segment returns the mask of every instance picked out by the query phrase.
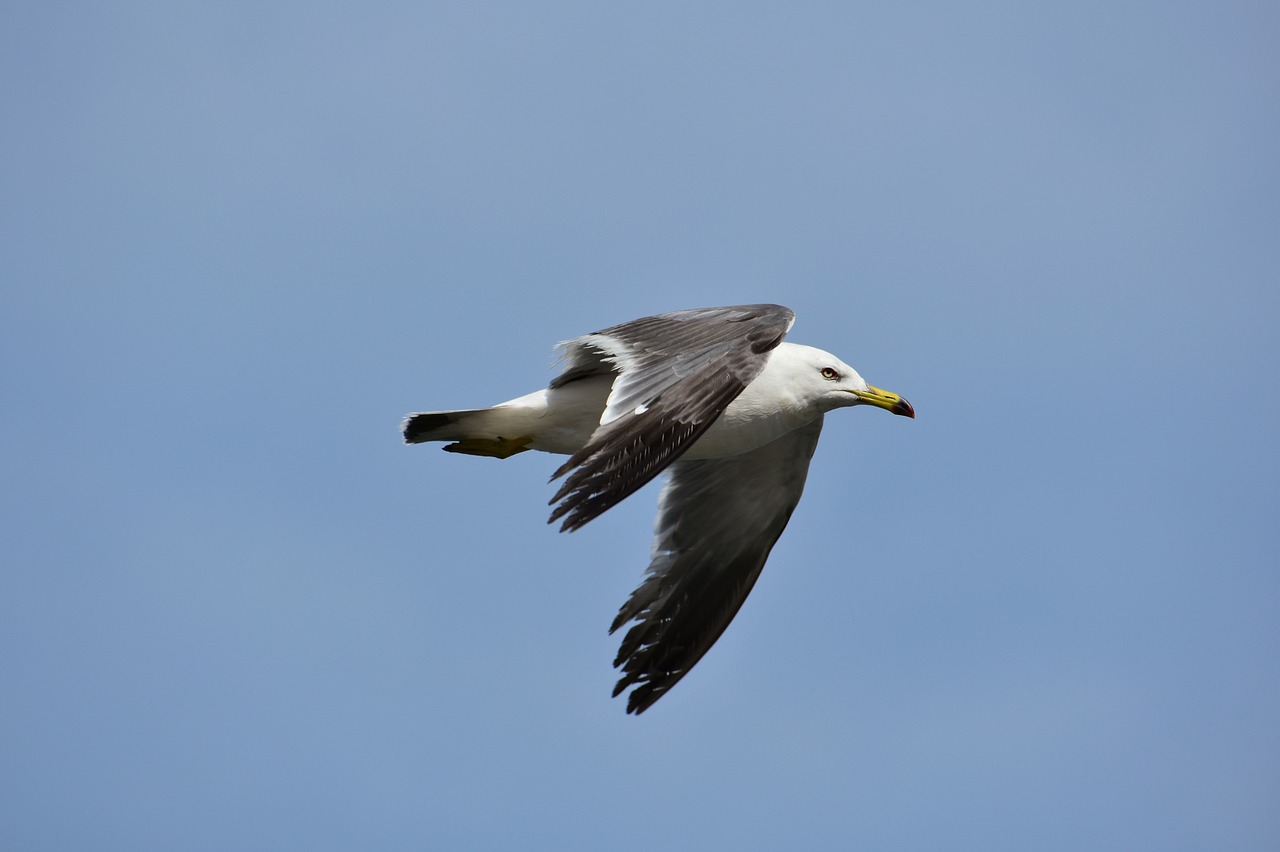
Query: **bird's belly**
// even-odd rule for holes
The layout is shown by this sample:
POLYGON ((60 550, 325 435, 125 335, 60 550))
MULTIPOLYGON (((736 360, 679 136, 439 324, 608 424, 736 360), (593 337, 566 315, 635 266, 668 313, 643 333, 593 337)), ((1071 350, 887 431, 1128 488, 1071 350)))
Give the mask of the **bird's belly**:
POLYGON ((532 438, 529 448, 551 453, 571 455, 584 447, 597 427, 612 385, 612 375, 579 380, 557 388, 545 389, 512 402, 530 406, 531 414, 529 432, 532 438))
POLYGON ((749 405, 738 406, 736 400, 721 415, 683 457, 692 460, 736 456, 759 448, 806 424, 814 418, 807 413, 796 411, 774 411, 764 416, 749 405))
MULTIPOLYGON (((529 448, 546 452, 571 455, 584 447, 598 426, 613 384, 613 376, 609 375, 579 380, 560 387, 541 390, 501 405, 496 409, 505 409, 512 421, 507 431, 513 435, 531 437, 529 448)), ((810 422, 818 413, 791 408, 780 408, 755 394, 749 386, 747 391, 733 401, 682 457, 691 460, 729 457, 752 451, 810 422)))

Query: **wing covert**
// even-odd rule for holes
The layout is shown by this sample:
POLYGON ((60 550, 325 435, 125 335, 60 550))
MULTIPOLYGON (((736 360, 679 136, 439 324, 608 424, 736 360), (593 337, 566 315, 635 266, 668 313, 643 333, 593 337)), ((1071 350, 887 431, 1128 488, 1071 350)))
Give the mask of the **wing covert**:
POLYGON ((794 320, 793 312, 779 305, 749 305, 671 312, 618 325, 565 343, 569 364, 551 384, 553 388, 610 369, 617 373, 601 422, 586 445, 555 472, 552 479, 567 476, 550 503, 557 504, 548 522, 563 519, 561 530, 573 530, 594 519, 651 480, 691 446, 764 367, 772 350, 781 342, 794 320))

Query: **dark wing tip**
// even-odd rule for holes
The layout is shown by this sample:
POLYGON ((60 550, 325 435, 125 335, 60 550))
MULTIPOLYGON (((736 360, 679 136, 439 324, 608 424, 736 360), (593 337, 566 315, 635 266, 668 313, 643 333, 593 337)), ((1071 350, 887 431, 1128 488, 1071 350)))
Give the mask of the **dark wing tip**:
POLYGON ((637 716, 643 713, 665 694, 666 688, 658 689, 653 687, 649 684, 644 684, 634 690, 629 694, 626 712, 637 716))

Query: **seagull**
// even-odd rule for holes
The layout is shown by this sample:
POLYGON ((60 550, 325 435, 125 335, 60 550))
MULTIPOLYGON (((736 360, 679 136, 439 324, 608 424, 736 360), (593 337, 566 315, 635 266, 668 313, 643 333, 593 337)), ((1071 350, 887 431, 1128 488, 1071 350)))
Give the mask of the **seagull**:
POLYGON ((570 456, 551 477, 564 480, 551 500, 550 524, 559 521, 561 531, 578 530, 667 470, 669 475, 660 493, 650 562, 644 578, 611 623, 610 635, 629 624, 613 666, 622 670, 613 697, 629 689, 627 713, 641 714, 663 696, 708 652, 741 608, 800 498, 827 411, 865 404, 914 419, 914 408, 900 395, 871 386, 851 367, 824 350, 782 341, 794 322, 794 312, 780 305, 758 304, 676 311, 630 321, 558 344, 565 366, 548 387, 489 408, 413 413, 402 424, 405 443, 448 441, 445 451, 504 459, 529 449, 570 456))

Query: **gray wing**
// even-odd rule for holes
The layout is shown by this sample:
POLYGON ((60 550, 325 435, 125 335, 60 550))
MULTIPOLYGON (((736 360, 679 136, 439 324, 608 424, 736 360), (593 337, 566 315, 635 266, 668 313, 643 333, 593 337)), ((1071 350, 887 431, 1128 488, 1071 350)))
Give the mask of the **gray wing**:
POLYGON ((563 518, 562 531, 581 527, 647 483, 690 447, 759 373, 794 321, 794 313, 783 306, 764 304, 671 312, 626 323, 564 343, 569 365, 551 384, 552 389, 583 378, 611 372, 618 373, 599 425, 586 445, 555 472, 553 479, 569 474, 550 502, 557 505, 548 522, 563 518))
POLYGON ((627 631, 614 664, 623 670, 613 696, 633 686, 626 712, 641 713, 659 699, 700 660, 724 631, 745 601, 800 498, 822 426, 822 417, 752 452, 730 458, 676 462, 661 494, 651 561, 644 581, 624 604, 610 629, 611 634, 630 621, 638 622, 627 631))

